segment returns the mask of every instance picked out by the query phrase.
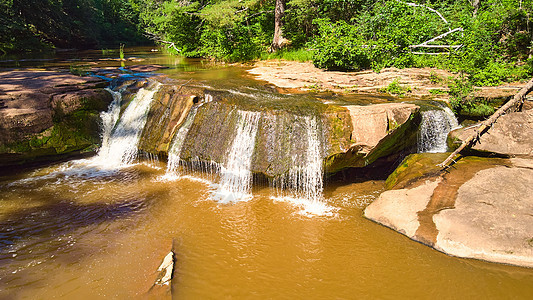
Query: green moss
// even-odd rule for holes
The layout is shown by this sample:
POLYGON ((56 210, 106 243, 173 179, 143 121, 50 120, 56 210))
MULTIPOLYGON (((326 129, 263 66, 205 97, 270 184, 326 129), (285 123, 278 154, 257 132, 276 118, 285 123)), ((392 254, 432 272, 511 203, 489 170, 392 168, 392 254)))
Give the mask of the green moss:
POLYGON ((419 178, 428 174, 434 174, 439 172, 441 168, 437 167, 437 164, 441 163, 450 153, 423 153, 421 154, 412 154, 406 157, 403 161, 387 179, 385 185, 386 189, 398 188, 402 188, 415 179, 419 178))
POLYGON ((2 164, 13 164, 29 162, 38 158, 65 154, 76 151, 86 152, 94 150, 100 139, 99 134, 99 113, 96 111, 88 111, 80 110, 67 115, 63 115, 54 119, 54 125, 49 129, 28 139, 5 145, 0 147, 0 156, 8 156, 12 158, 2 159, 2 164))
MULTIPOLYGON (((385 189, 400 189, 418 182, 423 178, 433 178, 443 174, 442 168, 437 165, 444 161, 450 153, 422 153, 420 154, 412 154, 405 158, 403 162, 396 169, 387 179, 385 185, 385 189)), ((497 158, 489 158, 473 156, 467 156, 460 159, 449 172, 475 172, 498 165, 505 165, 507 161, 497 158)))

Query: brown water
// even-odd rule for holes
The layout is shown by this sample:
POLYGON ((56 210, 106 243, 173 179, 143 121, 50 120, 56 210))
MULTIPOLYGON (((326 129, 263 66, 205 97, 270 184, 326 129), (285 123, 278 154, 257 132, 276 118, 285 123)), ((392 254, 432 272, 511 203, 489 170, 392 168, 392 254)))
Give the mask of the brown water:
POLYGON ((362 217, 362 209, 383 190, 383 181, 331 183, 325 189, 325 201, 333 210, 328 215, 316 216, 301 214, 302 208, 291 202, 276 201, 270 188, 255 187, 253 200, 224 206, 211 199, 208 181, 187 177, 173 181, 161 181, 164 170, 141 164, 110 173, 84 169, 70 162, 3 179, 0 184, 0 298, 128 298, 144 296, 155 279, 155 271, 164 255, 173 247, 178 260, 172 287, 174 297, 179 299, 260 298, 285 298, 289 299, 328 298, 352 299, 357 298, 526 298, 533 295, 533 270, 446 256, 362 217))
MULTIPOLYGON (((0 298, 63 299, 119 299, 144 298, 156 278, 156 270, 164 256, 173 248, 177 259, 172 288, 174 299, 224 299, 228 298, 279 299, 408 299, 412 298, 437 299, 463 298, 486 299, 525 299, 533 297, 533 270, 447 256, 362 217, 362 210, 383 191, 383 181, 354 182, 349 179, 342 182, 327 182, 325 189, 323 214, 311 215, 303 213, 309 202, 275 198, 276 192, 269 187, 255 186, 251 201, 229 204, 220 204, 212 198, 213 185, 200 174, 170 181, 162 179, 166 167, 164 163, 140 164, 117 170, 102 170, 88 165, 86 161, 72 161, 0 178, 0 298)), ((197 61, 190 62, 158 54, 147 58, 147 62, 165 64, 175 68, 164 72, 180 79, 191 78, 206 85, 228 89, 258 89, 265 85, 244 76, 243 68, 234 66, 215 66, 197 61)), ((335 101, 365 103, 374 100, 367 98, 335 97, 335 101)), ((69 66, 67 60, 41 61, 43 67, 69 66)), ((114 65, 116 61, 101 60, 96 63, 114 65)), ((77 62, 91 61, 95 58, 78 58, 77 62)))

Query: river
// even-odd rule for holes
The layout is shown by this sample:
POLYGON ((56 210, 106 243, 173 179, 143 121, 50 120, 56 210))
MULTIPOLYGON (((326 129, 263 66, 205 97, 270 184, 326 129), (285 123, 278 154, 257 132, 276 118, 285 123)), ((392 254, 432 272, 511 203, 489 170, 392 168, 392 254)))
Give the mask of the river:
MULTIPOLYGON (((382 178, 368 179, 331 179, 324 183, 320 206, 312 208, 312 201, 279 196, 275 187, 252 185, 250 200, 225 203, 217 200, 209 174, 193 173, 168 178, 166 163, 155 160, 141 160, 132 164, 105 168, 95 163, 95 157, 68 161, 0 177, 0 298, 27 298, 124 299, 145 297, 156 277, 156 270, 164 256, 172 249, 176 255, 176 267, 171 287, 174 299, 358 299, 362 298, 379 299, 458 299, 492 299, 527 298, 533 295, 533 270, 467 259, 461 259, 445 255, 364 218, 361 211, 385 189, 382 178)), ((152 54, 144 50, 130 54, 171 68, 162 72, 176 78, 198 80, 206 85, 241 90, 245 87, 261 87, 265 83, 255 82, 245 74, 243 67, 218 65, 199 61, 179 59, 158 53, 152 54)), ((70 62, 62 59, 32 61, 33 67, 59 66, 70 62)), ((373 97, 350 97, 334 99, 340 102, 369 101, 373 97)), ((90 63, 100 54, 93 53, 85 60, 74 60, 80 63, 90 63)), ((114 66, 119 62, 105 60, 97 63, 114 66)))

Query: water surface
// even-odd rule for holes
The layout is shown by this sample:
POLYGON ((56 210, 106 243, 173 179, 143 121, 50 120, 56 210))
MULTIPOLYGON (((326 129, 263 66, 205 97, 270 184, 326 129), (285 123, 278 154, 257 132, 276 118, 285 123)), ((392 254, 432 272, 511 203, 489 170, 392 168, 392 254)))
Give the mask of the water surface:
MULTIPOLYGON (((457 298, 494 299, 527 298, 533 295, 533 270, 447 256, 362 217, 362 210, 384 190, 384 181, 352 179, 325 181, 320 202, 304 198, 280 197, 279 190, 257 184, 251 187, 251 199, 224 204, 217 198, 212 174, 193 173, 166 177, 167 164, 156 161, 138 163, 138 159, 111 166, 99 162, 100 157, 76 160, 0 177, 0 298, 26 298, 127 299, 144 297, 156 278, 156 270, 164 256, 172 249, 177 259, 172 289, 174 297, 180 299, 263 298, 288 299, 405 299, 420 298, 443 299, 457 298)), ((178 79, 189 80, 215 89, 251 95, 274 93, 265 83, 253 81, 240 66, 215 65, 206 61, 175 58, 145 50, 134 53, 148 62, 163 64, 173 68, 161 72, 178 79)), ((67 66, 73 62, 115 66, 121 62, 94 57, 105 54, 92 52, 92 56, 33 61, 34 67, 67 66)), ((334 101, 364 104, 389 100, 374 101, 376 97, 334 96, 334 101)), ((243 125, 243 135, 251 137, 253 132, 243 125)), ((243 113, 243 118, 254 119, 253 113, 243 113)), ((226 166, 230 168, 230 156, 226 166)))

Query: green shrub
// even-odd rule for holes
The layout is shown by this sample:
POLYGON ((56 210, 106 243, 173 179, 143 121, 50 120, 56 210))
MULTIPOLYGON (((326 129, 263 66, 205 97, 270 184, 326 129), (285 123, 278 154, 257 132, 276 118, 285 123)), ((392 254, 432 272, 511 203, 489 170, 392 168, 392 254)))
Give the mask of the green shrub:
POLYGON ((387 87, 379 89, 380 92, 389 93, 395 95, 402 96, 406 94, 407 93, 411 93, 413 89, 409 86, 404 86, 400 84, 398 79, 396 77, 387 87))
POLYGON ((314 23, 318 25, 318 33, 310 47, 312 48, 314 53, 313 58, 314 63, 317 67, 332 70, 355 70, 366 69, 370 67, 371 63, 368 50, 372 45, 364 44, 364 40, 360 39, 357 31, 355 27, 348 24, 344 21, 340 21, 333 23, 325 19, 317 19, 314 23))

